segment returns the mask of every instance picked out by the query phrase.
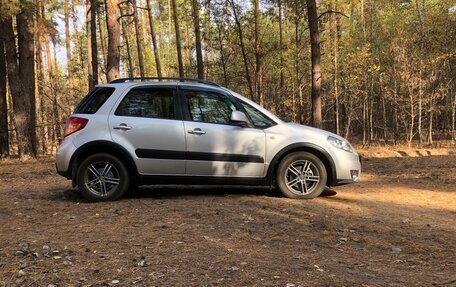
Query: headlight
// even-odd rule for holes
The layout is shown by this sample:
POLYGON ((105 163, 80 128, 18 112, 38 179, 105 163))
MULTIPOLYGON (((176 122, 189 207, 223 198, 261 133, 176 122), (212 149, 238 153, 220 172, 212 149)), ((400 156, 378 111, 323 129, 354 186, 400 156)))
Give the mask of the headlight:
POLYGON ((330 136, 328 136, 328 140, 331 144, 332 145, 337 148, 341 149, 348 152, 353 152, 353 149, 347 141, 338 139, 334 137, 330 136))

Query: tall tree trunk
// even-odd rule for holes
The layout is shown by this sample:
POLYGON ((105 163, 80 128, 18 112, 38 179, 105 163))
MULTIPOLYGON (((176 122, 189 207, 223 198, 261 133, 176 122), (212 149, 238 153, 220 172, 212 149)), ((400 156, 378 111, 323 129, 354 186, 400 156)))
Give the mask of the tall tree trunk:
POLYGON ((172 5, 171 0, 168 0, 167 6, 168 18, 168 31, 167 49, 168 53, 166 53, 167 57, 166 57, 168 69, 168 75, 169 73, 169 69, 171 65, 171 58, 172 56, 170 52, 171 51, 171 47, 172 29, 172 5))
POLYGON ((71 44, 70 46, 71 40, 70 32, 69 17, 69 0, 65 0, 65 44, 66 48, 67 68, 68 78, 71 83, 72 79, 72 73, 71 52, 71 44))
POLYGON ((225 3, 226 22, 227 27, 227 31, 228 37, 231 33, 231 22, 230 9, 230 5, 229 0, 226 0, 225 3))
POLYGON ((363 112, 363 117, 362 115, 363 122, 362 120, 363 135, 362 142, 363 146, 367 145, 367 108, 368 110, 367 101, 367 95, 365 94, 363 94, 363 106, 362 104, 363 112))
POLYGON ((294 19, 295 29, 294 38, 295 42, 294 65, 294 69, 296 84, 296 86, 293 91, 292 103, 293 109, 292 108, 293 114, 293 121, 296 121, 296 116, 298 112, 299 116, 299 122, 302 122, 303 117, 302 108, 302 89, 301 68, 300 59, 299 57, 300 53, 299 19, 300 19, 299 2, 295 2, 295 10, 294 19), (299 99, 299 104, 298 111, 296 108, 296 99, 299 99))
MULTIPOLYGON (((40 124, 40 133, 39 137, 42 154, 47 154, 47 145, 45 127, 45 104, 44 97, 45 99, 44 86, 45 81, 44 76, 44 72, 42 50, 42 43, 43 39, 42 34, 43 33, 40 29, 36 29, 36 50, 37 65, 36 63, 37 71, 37 75, 36 79, 37 83, 37 93, 39 104, 39 110, 38 117, 40 124)), ((43 2, 38 0, 38 8, 36 13, 37 17, 37 21, 42 21, 43 16, 41 7, 43 6, 43 2)))
MULTIPOLYGON (((57 150, 58 146, 58 140, 62 138, 62 130, 60 114, 59 107, 59 94, 60 94, 58 85, 56 85, 57 83, 52 85, 53 90, 52 93, 52 106, 53 120, 53 124, 57 141, 55 141, 55 147, 57 150)), ((59 69, 57 57, 57 44, 54 38, 53 41, 53 61, 55 74, 53 75, 58 75, 59 73, 59 69)))
POLYGON ((310 30, 311 55, 312 63, 312 90, 311 94, 312 106, 312 118, 313 126, 318 128, 322 128, 322 119, 321 94, 321 80, 322 76, 321 69, 321 64, 320 35, 318 25, 318 18, 317 9, 316 5, 315 0, 306 0, 307 6, 309 28, 310 30))
POLYGON ((15 121, 21 152, 20 156, 23 158, 33 157, 34 159, 37 155, 36 136, 35 128, 36 124, 35 82, 35 60, 33 24, 33 17, 32 11, 23 11, 16 16, 17 22, 18 41, 19 53, 19 75, 21 79, 21 85, 22 89, 21 98, 17 99, 13 98, 13 106, 15 117, 15 121))
POLYGON ((424 53, 423 55, 424 47, 425 34, 424 30, 425 26, 424 5, 424 0, 422 0, 422 7, 420 7, 419 0, 416 0, 415 2, 419 20, 420 41, 419 52, 419 69, 418 90, 419 88, 418 95, 418 129, 419 143, 421 147, 423 141, 422 126, 422 108, 423 86, 423 82, 422 77, 424 65, 423 62, 424 53))
POLYGON ((99 77, 98 72, 98 54, 97 33, 97 18, 98 4, 98 0, 91 0, 91 7, 90 14, 91 12, 90 25, 90 31, 91 35, 90 38, 91 44, 90 42, 92 57, 91 55, 92 60, 93 82, 94 85, 97 85, 99 77))
POLYGON ((140 73, 140 77, 143 78, 145 77, 145 69, 144 64, 143 53, 142 49, 143 41, 142 36, 139 29, 139 18, 138 14, 139 14, 137 6, 137 2, 136 0, 132 0, 133 8, 133 12, 134 26, 135 30, 136 42, 138 57, 140 73))
POLYGON ((98 53, 97 48, 96 25, 96 18, 97 0, 86 0, 86 17, 87 39, 87 54, 88 76, 89 90, 93 90, 94 86, 98 84, 98 53))
POLYGON ((220 53, 222 65, 223 75, 224 81, 224 85, 227 89, 228 88, 228 84, 227 65, 227 59, 225 55, 223 43, 222 27, 221 23, 219 23, 217 24, 218 34, 218 38, 220 53))
POLYGON ((172 3, 173 17, 175 29, 176 43, 177 53, 178 63, 179 77, 182 78, 186 75, 184 75, 184 70, 182 56, 181 45, 180 32, 178 14, 176 0, 171 0, 172 3))
POLYGON ((103 59, 103 64, 101 69, 100 69, 102 73, 104 73, 107 78, 107 74, 107 51, 106 47, 105 38, 101 21, 101 16, 103 12, 104 11, 99 11, 101 10, 99 4, 97 7, 97 25, 99 33, 99 40, 101 51, 101 52, 103 59))
MULTIPOLYGON (((5 49, 4 42, 2 38, 0 38, 0 159, 9 155, 9 137, 8 133, 7 100, 6 86, 7 82, 7 72, 5 54, 5 49)), ((0 34, 4 36, 4 23, 0 21, 0 34)))
POLYGON ((248 85, 250 97, 252 100, 254 97, 254 95, 252 87, 252 82, 250 74, 248 62, 247 55, 245 47, 243 33, 241 24, 238 16, 237 9, 235 3, 231 2, 230 4, 231 4, 235 21, 237 27, 238 33, 241 49, 244 65, 246 77, 248 85))
POLYGON ((262 50, 261 52, 260 31, 260 17, 259 0, 254 0, 254 24, 255 46, 255 87, 256 97, 260 104, 260 105, 264 105, 264 99, 262 89, 262 83, 263 79, 262 70, 261 56, 262 50))
MULTIPOLYGON (((339 15, 335 15, 334 13, 331 13, 330 24, 330 34, 332 50, 333 62, 333 82, 334 104, 334 108, 335 130, 336 134, 340 134, 339 111, 339 99, 338 68, 339 36, 340 26, 339 19, 339 15)), ((335 5, 334 10, 338 10, 337 1, 335 1, 335 5)), ((333 9, 330 5, 330 10, 333 10, 333 9)))
POLYGON ((106 17, 108 40, 108 46, 106 71, 107 81, 110 82, 118 78, 119 78, 120 54, 120 22, 120 17, 119 0, 106 0, 106 17))
POLYGON ((433 145, 433 113, 432 102, 432 98, 431 101, 431 107, 429 111, 429 135, 428 137, 430 146, 431 145, 433 145))
POLYGON ((148 16, 149 23, 153 48, 154 56, 156 65, 157 75, 158 77, 162 77, 161 65, 160 60, 159 52, 157 43, 153 17, 152 18, 152 13, 150 4, 150 0, 146 0, 148 16))
MULTIPOLYGON (((451 140, 453 144, 454 144, 456 140, 456 91, 453 91, 454 95, 453 94, 452 107, 452 122, 451 127, 452 125, 451 140)), ((452 90, 450 88, 450 95, 452 90)))
MULTIPOLYGON (((76 56, 77 67, 74 67, 76 73, 78 71, 77 66, 82 66, 81 51, 78 36, 74 36, 76 37, 73 37, 74 43, 74 49, 76 56)), ((74 0, 72 1, 71 10, 73 26, 73 35, 78 35, 78 21, 77 12, 75 7, 77 6, 74 0)))
POLYGON ((123 21, 122 25, 123 35, 125 42, 126 46, 126 50, 128 67, 128 77, 133 78, 134 76, 133 70, 133 66, 131 54, 129 36, 126 27, 125 23, 123 21))
POLYGON ((414 128, 415 114, 414 105, 413 92, 411 88, 409 87, 410 113, 410 128, 408 137, 407 142, 408 140, 408 147, 411 149, 414 136, 414 128))
POLYGON ((209 67, 210 69, 209 60, 210 49, 211 41, 210 43, 211 24, 210 20, 211 10, 210 11, 211 0, 207 0, 205 1, 204 2, 204 15, 203 26, 204 32, 202 37, 203 47, 203 57, 204 69, 205 77, 207 78, 209 74, 209 67))
POLYGON ((278 100, 280 101, 281 96, 282 98, 282 94, 284 91, 284 66, 283 45, 283 37, 282 12, 282 0, 278 0, 278 12, 279 32, 279 43, 280 63, 280 86, 278 100))
POLYGON ((200 22, 199 15, 200 7, 198 1, 199 0, 192 0, 192 11, 194 27, 195 37, 196 58, 197 60, 197 70, 198 78, 200 79, 204 79, 204 67, 202 51, 201 39, 200 22))
MULTIPOLYGON (((191 66, 192 61, 191 52, 190 35, 189 22, 193 20, 191 19, 189 20, 187 16, 187 14, 184 19, 185 39, 185 49, 186 59, 185 65, 188 70, 191 66)), ((192 18, 191 16, 190 14, 190 18, 192 18)))

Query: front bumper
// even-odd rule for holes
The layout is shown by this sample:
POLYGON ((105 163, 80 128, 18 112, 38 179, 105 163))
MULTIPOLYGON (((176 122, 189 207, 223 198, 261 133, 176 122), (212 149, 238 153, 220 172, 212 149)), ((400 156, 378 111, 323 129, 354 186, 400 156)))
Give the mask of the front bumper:
POLYGON ((333 183, 333 185, 342 185, 346 184, 355 183, 359 181, 361 176, 361 172, 363 159, 362 156, 355 153, 348 153, 344 151, 343 153, 339 152, 337 153, 335 159, 334 157, 336 167, 337 179, 333 183))

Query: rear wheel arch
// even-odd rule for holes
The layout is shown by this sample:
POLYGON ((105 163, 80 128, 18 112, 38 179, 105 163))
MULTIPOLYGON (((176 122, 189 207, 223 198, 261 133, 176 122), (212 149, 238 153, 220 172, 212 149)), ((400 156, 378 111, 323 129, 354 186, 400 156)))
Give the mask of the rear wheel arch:
POLYGON ((325 166, 327 173, 327 181, 326 185, 331 186, 335 185, 337 181, 336 168, 333 160, 329 153, 319 146, 311 143, 296 143, 285 147, 276 154, 272 160, 269 166, 268 170, 267 175, 271 182, 276 178, 276 174, 279 164, 284 157, 292 153, 297 152, 307 152, 312 154, 318 157, 322 161, 325 166))
POLYGON ((123 162, 126 167, 131 179, 131 183, 138 186, 140 178, 137 167, 133 159, 127 150, 121 146, 115 143, 107 141, 94 141, 85 144, 78 148, 71 158, 70 163, 70 172, 73 186, 76 186, 77 180, 77 171, 80 164, 84 159, 94 154, 101 153, 110 154, 116 157, 123 162))

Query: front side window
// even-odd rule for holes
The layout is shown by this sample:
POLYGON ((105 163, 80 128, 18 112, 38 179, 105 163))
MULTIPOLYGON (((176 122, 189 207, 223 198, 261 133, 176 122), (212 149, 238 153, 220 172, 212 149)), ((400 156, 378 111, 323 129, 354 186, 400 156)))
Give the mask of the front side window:
POLYGON ((256 128, 265 129, 270 127, 276 124, 276 123, 266 116, 261 112, 252 106, 242 101, 239 101, 252 121, 253 123, 256 128))
POLYGON ((232 111, 236 110, 235 106, 229 97, 219 94, 210 92, 200 91, 185 91, 184 94, 186 99, 188 111, 190 116, 190 120, 200 122, 220 124, 231 124, 231 119, 230 121, 232 111))
POLYGON ((174 89, 143 88, 132 88, 124 98, 116 110, 115 115, 122 116, 155 118, 168 119, 175 119, 174 102, 174 89))

